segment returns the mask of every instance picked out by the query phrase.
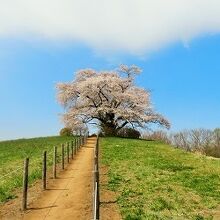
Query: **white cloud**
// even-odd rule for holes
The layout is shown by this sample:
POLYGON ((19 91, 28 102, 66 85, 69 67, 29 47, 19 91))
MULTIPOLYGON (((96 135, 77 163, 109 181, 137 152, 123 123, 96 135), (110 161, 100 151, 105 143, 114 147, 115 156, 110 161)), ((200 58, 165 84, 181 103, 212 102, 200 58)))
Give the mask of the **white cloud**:
POLYGON ((186 46, 191 39, 201 35, 212 33, 218 33, 220 30, 220 0, 0 0, 0 37, 11 37, 38 38, 51 41, 65 41, 82 42, 90 46, 96 50, 117 50, 126 52, 139 53, 155 50, 174 42, 183 42, 186 46))

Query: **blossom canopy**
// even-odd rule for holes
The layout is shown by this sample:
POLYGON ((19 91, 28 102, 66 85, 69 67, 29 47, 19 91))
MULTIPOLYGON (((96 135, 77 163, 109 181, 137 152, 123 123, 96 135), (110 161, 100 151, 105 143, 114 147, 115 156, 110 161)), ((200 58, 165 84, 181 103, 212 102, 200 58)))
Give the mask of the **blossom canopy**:
POLYGON ((137 128, 144 128, 149 123, 157 123, 168 128, 170 127, 170 123, 164 117, 153 110, 150 100, 150 92, 134 85, 134 76, 142 71, 138 67, 133 65, 129 67, 125 65, 121 65, 118 70, 110 71, 97 71, 90 69, 84 69, 77 72, 73 81, 66 83, 57 83, 58 95, 58 102, 65 107, 65 112, 63 115, 63 120, 67 127, 74 127, 83 126, 86 124, 91 123, 100 126, 106 135, 115 135, 122 128, 126 126, 131 126, 137 128))

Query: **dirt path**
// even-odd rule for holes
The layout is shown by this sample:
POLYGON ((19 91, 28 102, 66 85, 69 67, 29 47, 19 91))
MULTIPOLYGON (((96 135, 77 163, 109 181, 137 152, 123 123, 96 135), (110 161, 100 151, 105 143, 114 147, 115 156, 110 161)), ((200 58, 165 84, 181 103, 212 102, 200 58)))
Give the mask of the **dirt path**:
POLYGON ((29 205, 29 208, 20 219, 29 220, 50 220, 61 219, 69 220, 67 219, 87 220, 92 219, 92 187, 93 155, 96 138, 89 138, 87 145, 83 147, 75 158, 68 166, 66 170, 62 173, 59 176, 49 188, 41 194, 41 196, 34 203, 29 205))

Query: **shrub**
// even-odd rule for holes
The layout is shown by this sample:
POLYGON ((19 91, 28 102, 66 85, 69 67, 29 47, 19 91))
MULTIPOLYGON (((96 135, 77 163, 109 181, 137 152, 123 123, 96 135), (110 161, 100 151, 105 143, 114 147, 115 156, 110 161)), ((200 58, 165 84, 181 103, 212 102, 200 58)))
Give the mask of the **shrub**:
POLYGON ((161 130, 157 130, 159 131, 149 132, 144 132, 142 136, 142 138, 147 140, 150 141, 163 141, 165 143, 170 144, 170 143, 167 133, 161 130))
POLYGON ((139 138, 141 135, 139 131, 132 128, 123 128, 119 130, 117 134, 118 137, 122 137, 129 138, 139 139, 139 138))
POLYGON ((105 137, 104 132, 100 131, 98 135, 100 137, 104 137, 104 135, 105 137))
POLYGON ((90 137, 97 137, 97 136, 94 132, 91 136, 90 134, 90 137))
POLYGON ((208 156, 217 157, 215 158, 220 158, 220 146, 218 146, 212 145, 214 146, 209 146, 207 147, 203 150, 205 155, 208 156))
POLYGON ((66 128, 62 128, 60 131, 60 136, 73 136, 72 129, 70 128, 64 127, 66 128))

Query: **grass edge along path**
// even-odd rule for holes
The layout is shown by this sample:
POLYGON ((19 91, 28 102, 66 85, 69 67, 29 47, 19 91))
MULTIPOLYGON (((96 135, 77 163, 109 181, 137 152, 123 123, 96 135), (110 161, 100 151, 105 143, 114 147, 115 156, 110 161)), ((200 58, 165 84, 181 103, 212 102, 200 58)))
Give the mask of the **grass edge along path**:
POLYGON ((180 149, 174 148, 161 142, 140 140, 117 138, 101 138, 100 143, 102 155, 101 158, 101 164, 109 168, 108 176, 109 180, 107 185, 101 186, 117 193, 117 200, 123 219, 129 220, 134 219, 162 220, 179 219, 190 219, 201 220, 220 219, 220 210, 218 207, 220 203, 220 160, 216 159, 211 159, 207 157, 200 155, 186 152, 180 149))

